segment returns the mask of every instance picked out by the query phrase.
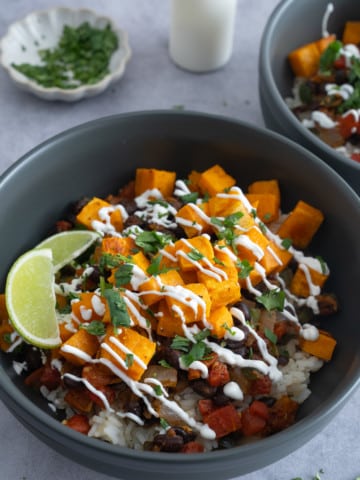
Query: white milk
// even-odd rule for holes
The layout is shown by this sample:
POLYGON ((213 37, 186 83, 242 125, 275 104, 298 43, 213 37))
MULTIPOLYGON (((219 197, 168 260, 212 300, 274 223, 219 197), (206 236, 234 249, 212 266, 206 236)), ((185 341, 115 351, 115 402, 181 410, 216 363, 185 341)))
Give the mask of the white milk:
POLYGON ((180 67, 196 72, 203 72, 217 69, 226 64, 232 53, 237 0, 172 0, 171 9, 171 20, 169 49, 172 60, 180 67))

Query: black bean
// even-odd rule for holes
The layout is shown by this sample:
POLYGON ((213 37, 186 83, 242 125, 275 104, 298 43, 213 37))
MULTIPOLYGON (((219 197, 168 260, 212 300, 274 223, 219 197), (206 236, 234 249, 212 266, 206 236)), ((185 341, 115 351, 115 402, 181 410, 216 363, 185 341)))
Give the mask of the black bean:
POLYGON ((222 388, 220 389, 218 389, 216 393, 212 398, 213 402, 218 406, 223 406, 228 405, 231 401, 229 397, 223 392, 222 388))
POLYGON ((195 392, 202 396, 206 398, 212 398, 215 394, 218 388, 210 386, 206 380, 202 379, 197 379, 199 380, 194 380, 191 382, 191 386, 195 392))
POLYGON ((178 350, 174 350, 173 348, 169 347, 165 347, 164 350, 164 358, 167 362, 170 365, 178 370, 180 369, 179 361, 182 354, 182 352, 178 350))
POLYGON ((189 429, 187 430, 181 427, 172 427, 170 430, 174 432, 177 436, 181 436, 183 439, 184 443, 187 443, 194 440, 196 437, 196 433, 189 429))
POLYGON ((153 444, 161 450, 159 451, 170 452, 179 452, 184 445, 184 441, 181 435, 177 435, 158 434, 154 437, 153 444))
POLYGON ((275 404, 276 400, 276 398, 269 396, 265 396, 257 399, 262 402, 268 406, 269 407, 273 406, 275 404))

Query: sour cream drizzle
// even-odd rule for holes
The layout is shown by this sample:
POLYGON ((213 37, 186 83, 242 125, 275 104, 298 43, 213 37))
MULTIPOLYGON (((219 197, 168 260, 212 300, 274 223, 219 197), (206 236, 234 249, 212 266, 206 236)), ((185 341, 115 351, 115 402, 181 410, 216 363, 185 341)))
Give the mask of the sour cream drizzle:
POLYGON ((325 38, 329 36, 330 35, 327 29, 328 28, 328 24, 329 18, 333 11, 334 11, 334 7, 332 3, 329 3, 325 11, 322 21, 322 37, 325 38))

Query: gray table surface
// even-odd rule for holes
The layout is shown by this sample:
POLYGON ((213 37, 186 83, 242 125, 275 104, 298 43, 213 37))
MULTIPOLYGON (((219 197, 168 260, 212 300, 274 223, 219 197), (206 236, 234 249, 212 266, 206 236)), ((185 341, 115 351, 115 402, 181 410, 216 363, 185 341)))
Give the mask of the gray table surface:
MULTIPOLYGON (((53 103, 43 101, 19 90, 13 85, 2 68, 0 72, 0 174, 25 153, 46 139, 68 128, 99 117, 123 112, 156 109, 171 109, 181 106, 186 109, 224 115, 262 126, 263 122, 257 92, 257 63, 261 34, 266 21, 279 0, 239 0, 236 24, 234 50, 231 60, 224 69, 213 73, 197 75, 186 72, 175 67, 168 56, 169 0, 62 0, 61 4, 65 6, 89 7, 113 18, 116 23, 128 31, 133 54, 123 79, 100 96, 73 104, 53 103)), ((264 469, 242 476, 242 480, 291 480, 296 477, 311 480, 322 469, 320 479, 325 480, 354 480, 360 473, 360 392, 358 391, 341 411, 323 431, 296 452, 264 469)), ((42 443, 20 425, 0 402, 0 480, 105 480, 111 478, 92 471, 63 457, 42 443)), ((0 36, 4 35, 9 25, 32 11, 60 5, 58 0, 0 0, 0 36)))

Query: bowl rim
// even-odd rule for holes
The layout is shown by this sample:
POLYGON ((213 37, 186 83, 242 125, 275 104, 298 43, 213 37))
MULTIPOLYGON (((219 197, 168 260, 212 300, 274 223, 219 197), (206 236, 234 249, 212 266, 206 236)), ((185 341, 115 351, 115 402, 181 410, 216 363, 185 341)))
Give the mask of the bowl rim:
POLYGON ((283 15, 294 4, 296 0, 282 0, 275 8, 272 12, 264 28, 260 44, 259 60, 260 74, 261 81, 264 82, 263 89, 263 94, 266 96, 270 95, 271 99, 275 103, 275 107, 291 126, 300 136, 305 137, 306 141, 315 145, 318 150, 323 150, 327 155, 332 157, 335 161, 360 171, 360 162, 356 162, 337 152, 303 126, 299 120, 292 114, 284 99, 280 93, 273 75, 270 55, 272 39, 277 30, 277 26, 282 20, 283 15))
MULTIPOLYGON (((15 410, 19 417, 26 421, 26 416, 32 416, 38 423, 55 432, 59 438, 66 439, 73 445, 85 444, 87 448, 99 451, 105 455, 116 455, 120 460, 125 457, 131 460, 142 460, 147 462, 151 465, 159 461, 168 465, 181 461, 185 466, 203 462, 214 463, 218 458, 225 459, 231 459, 236 456, 241 457, 248 454, 255 453, 260 449, 272 450, 291 441, 296 446, 290 450, 293 451, 304 443, 304 437, 307 441, 314 435, 314 425, 316 426, 315 433, 319 433, 327 419, 332 417, 342 408, 360 385, 360 368, 357 376, 344 379, 344 391, 340 393, 336 389, 329 398, 305 417, 299 420, 295 424, 280 432, 256 442, 237 446, 226 450, 207 452, 196 455, 183 455, 178 453, 150 452, 110 444, 98 439, 85 436, 63 425, 23 394, 10 379, 0 361, 0 397, 13 415, 15 410)), ((239 120, 224 116, 194 111, 156 110, 146 110, 126 113, 114 114, 89 121, 70 128, 51 137, 33 148, 22 156, 0 176, 0 187, 13 177, 20 169, 33 161, 35 155, 44 148, 98 127, 125 119, 141 117, 174 117, 179 116, 202 120, 225 123, 245 129, 251 129, 286 146, 296 150, 305 155, 320 168, 326 171, 335 180, 340 183, 343 195, 353 202, 357 202, 360 207, 360 199, 342 177, 321 160, 314 154, 290 139, 270 130, 239 120)), ((274 458, 273 462, 277 461, 280 457, 274 458)))
POLYGON ((128 33, 123 29, 117 26, 112 18, 106 15, 99 14, 95 10, 88 8, 56 7, 57 6, 46 9, 36 10, 29 13, 20 19, 15 21, 9 25, 6 32, 0 39, 0 64, 7 72, 9 76, 15 84, 28 91, 42 95, 43 99, 57 94, 61 97, 53 97, 54 100, 64 97, 68 98, 75 97, 77 98, 103 91, 111 82, 121 77, 125 70, 127 62, 131 59, 132 53, 128 38, 128 33), (24 75, 16 75, 17 71, 10 65, 4 64, 3 60, 4 44, 6 39, 11 37, 13 28, 19 24, 25 23, 29 18, 46 15, 54 12, 86 13, 92 15, 94 19, 104 20, 108 24, 116 35, 119 41, 119 45, 116 52, 122 52, 122 56, 120 64, 115 70, 108 73, 98 82, 94 84, 83 85, 70 89, 64 89, 57 87, 52 87, 46 88, 24 75))

